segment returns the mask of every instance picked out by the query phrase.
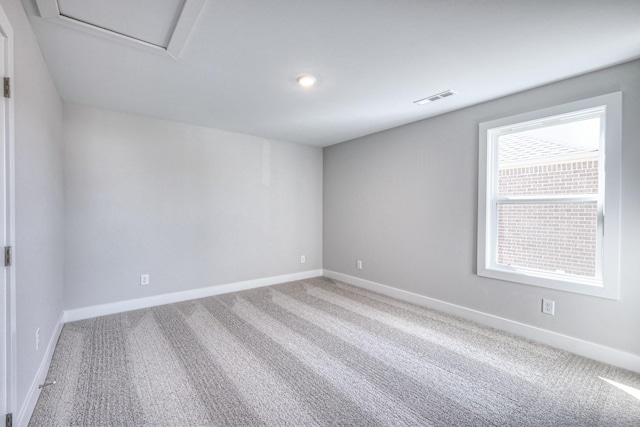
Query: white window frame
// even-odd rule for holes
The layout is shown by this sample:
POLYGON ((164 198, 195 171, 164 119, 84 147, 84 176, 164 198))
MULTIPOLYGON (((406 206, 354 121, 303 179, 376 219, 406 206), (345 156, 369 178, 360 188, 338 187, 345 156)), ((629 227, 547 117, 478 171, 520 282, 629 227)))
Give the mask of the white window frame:
MULTIPOLYGON (((479 129, 478 229, 477 272, 479 276, 611 299, 619 299, 620 222, 621 188, 621 146, 622 92, 609 94, 517 115, 481 123, 479 129), (537 270, 507 266, 497 264, 497 203, 505 203, 504 196, 498 201, 497 190, 497 179, 498 161, 496 145, 498 136, 512 132, 516 129, 520 130, 546 126, 554 120, 580 113, 591 113, 602 108, 602 134, 600 152, 599 173, 599 196, 584 195, 549 199, 548 202, 562 202, 567 203, 585 201, 592 198, 598 202, 597 261, 596 278, 587 278, 565 274, 548 273, 537 270)), ((517 198, 512 197, 506 203, 518 203, 517 198)))

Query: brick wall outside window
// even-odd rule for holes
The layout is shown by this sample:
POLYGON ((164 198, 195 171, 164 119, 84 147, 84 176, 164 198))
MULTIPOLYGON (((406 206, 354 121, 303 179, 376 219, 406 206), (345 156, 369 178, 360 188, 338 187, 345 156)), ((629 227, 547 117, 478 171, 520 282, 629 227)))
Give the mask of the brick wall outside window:
MULTIPOLYGON (((597 221, 597 204, 592 202, 565 204, 503 204, 498 207, 498 264, 529 268, 552 272, 560 271, 565 273, 591 277, 595 276, 596 239, 597 221)), ((509 167, 499 169, 498 190, 499 195, 521 195, 593 194, 598 192, 598 161, 588 160, 542 165, 509 167)))

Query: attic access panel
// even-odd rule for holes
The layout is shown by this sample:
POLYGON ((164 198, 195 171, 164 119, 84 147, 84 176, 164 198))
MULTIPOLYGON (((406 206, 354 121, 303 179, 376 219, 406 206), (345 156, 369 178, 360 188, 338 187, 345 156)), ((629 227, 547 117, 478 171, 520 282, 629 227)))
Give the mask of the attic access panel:
POLYGON ((76 20, 108 30, 136 39, 165 48, 167 47, 185 0, 166 0, 140 1, 118 0, 93 1, 79 0, 58 0, 59 11, 61 16, 76 20))
POLYGON ((149 48, 155 50, 165 51, 175 58, 179 56, 203 7, 205 0, 40 0, 36 0, 42 19, 52 19, 57 23, 112 40, 149 48))

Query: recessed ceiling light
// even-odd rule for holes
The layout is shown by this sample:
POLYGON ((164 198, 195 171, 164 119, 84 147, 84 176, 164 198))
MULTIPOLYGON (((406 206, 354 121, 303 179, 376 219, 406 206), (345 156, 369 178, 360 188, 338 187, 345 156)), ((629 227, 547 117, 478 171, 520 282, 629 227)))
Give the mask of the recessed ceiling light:
POLYGON ((313 76, 309 75, 304 75, 299 77, 298 76, 297 80, 300 85, 304 87, 309 87, 313 86, 316 82, 317 79, 313 76))

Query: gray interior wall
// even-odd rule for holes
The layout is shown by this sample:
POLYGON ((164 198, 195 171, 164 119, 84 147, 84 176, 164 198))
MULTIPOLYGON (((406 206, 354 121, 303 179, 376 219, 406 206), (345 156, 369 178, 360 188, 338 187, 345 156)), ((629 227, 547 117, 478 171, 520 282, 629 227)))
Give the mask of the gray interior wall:
POLYGON ((25 402, 26 395, 36 375, 63 309, 63 212, 62 139, 62 104, 45 64, 21 3, 15 0, 0 0, 3 9, 10 19, 14 32, 15 169, 15 187, 16 237, 15 258, 17 326, 17 401, 19 410, 25 402), (35 331, 40 328, 40 350, 35 350, 35 331))
POLYGON ((640 165, 640 61, 635 61, 503 98, 330 147, 324 148, 324 213, 323 252, 325 269, 361 278, 498 316, 615 348, 640 355, 640 285, 640 165), (476 276, 478 139, 478 124, 482 122, 616 91, 623 91, 621 297, 618 301, 568 293, 480 277, 476 276), (541 315, 542 297, 556 301, 556 316, 541 315), (363 259, 363 270, 356 270, 356 259, 363 259))
POLYGON ((65 105, 65 195, 66 217, 65 308, 70 309, 222 284, 281 275, 322 268, 322 149, 75 105, 65 105), (150 274, 150 286, 140 286, 140 274, 150 274), (300 255, 306 255, 306 264, 300 264, 300 255))

